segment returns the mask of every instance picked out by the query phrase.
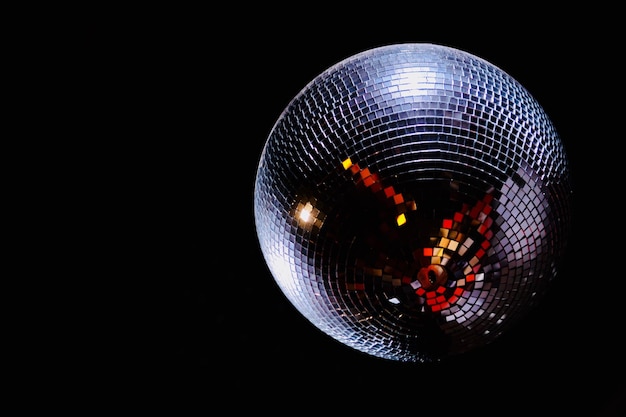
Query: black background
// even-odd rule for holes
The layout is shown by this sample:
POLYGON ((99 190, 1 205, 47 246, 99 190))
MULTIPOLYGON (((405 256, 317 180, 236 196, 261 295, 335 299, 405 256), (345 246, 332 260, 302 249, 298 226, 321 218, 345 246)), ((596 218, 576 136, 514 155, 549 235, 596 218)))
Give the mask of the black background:
POLYGON ((117 107, 109 113, 114 121, 132 121, 131 127, 110 130, 119 163, 126 171, 119 212, 131 223, 122 239, 135 266, 125 272, 143 284, 132 300, 142 306, 127 337, 142 349, 125 348, 132 365, 125 370, 132 374, 140 364, 165 384, 187 383, 207 405, 281 413, 330 412, 356 414, 371 411, 448 415, 479 412, 486 416, 522 413, 601 416, 624 416, 623 302, 621 257, 623 236, 617 172, 619 154, 610 147, 621 133, 612 114, 615 77, 614 41, 606 26, 604 19, 581 10, 568 17, 540 10, 515 9, 499 13, 477 7, 403 10, 380 7, 342 14, 320 5, 298 11, 243 5, 238 13, 195 10, 138 14, 128 20, 87 25, 81 47, 92 52, 90 65, 99 70, 102 95, 117 95, 117 107), (266 268, 257 242, 252 204, 254 179, 261 150, 274 123, 291 99, 319 73, 344 58, 373 47, 402 42, 431 42, 459 48, 490 61, 514 77, 539 101, 554 122, 570 159, 575 199, 573 230, 562 271, 545 300, 518 327, 488 347, 435 364, 400 364, 364 355, 336 342, 313 327, 285 299, 266 268))

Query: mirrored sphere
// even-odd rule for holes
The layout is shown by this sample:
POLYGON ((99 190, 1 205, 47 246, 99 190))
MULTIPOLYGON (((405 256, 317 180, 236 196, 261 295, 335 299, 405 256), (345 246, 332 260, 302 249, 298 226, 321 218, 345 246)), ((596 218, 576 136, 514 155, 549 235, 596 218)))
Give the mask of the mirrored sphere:
POLYGON ((567 159, 561 139, 542 107, 520 83, 494 65, 467 52, 437 44, 409 43, 383 46, 359 53, 339 62, 317 76, 296 95, 279 116, 268 137, 259 160, 254 193, 254 214, 260 249, 274 279, 291 304, 317 328, 339 342, 373 356, 403 362, 433 362, 489 344, 519 321, 545 294, 558 272, 570 227, 572 191, 567 159))

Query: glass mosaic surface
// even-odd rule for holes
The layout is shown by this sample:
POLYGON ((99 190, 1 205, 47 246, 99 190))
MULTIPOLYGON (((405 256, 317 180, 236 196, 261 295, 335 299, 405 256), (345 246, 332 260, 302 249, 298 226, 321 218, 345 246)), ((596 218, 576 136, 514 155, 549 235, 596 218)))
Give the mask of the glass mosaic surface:
POLYGON ((285 296, 312 324, 337 341, 376 357, 408 362, 430 362, 488 344, 522 318, 544 293, 558 272, 559 262, 564 255, 571 214, 571 189, 566 154, 556 130, 539 103, 517 81, 496 66, 465 51, 434 44, 396 44, 370 49, 341 61, 316 77, 289 103, 272 128, 259 161, 254 194, 254 213, 260 246, 269 269, 285 296))

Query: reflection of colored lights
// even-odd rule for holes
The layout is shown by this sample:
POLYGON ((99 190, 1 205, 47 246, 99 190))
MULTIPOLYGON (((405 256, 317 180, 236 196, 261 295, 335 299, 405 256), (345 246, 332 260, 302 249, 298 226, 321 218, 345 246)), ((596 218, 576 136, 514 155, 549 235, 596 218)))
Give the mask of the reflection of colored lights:
MULTIPOLYGON (((471 205, 466 203, 449 218, 442 219, 437 238, 433 236, 434 246, 414 250, 415 260, 424 259, 430 266, 421 268, 416 280, 397 271, 400 276, 392 279, 391 275, 383 273, 382 269, 366 265, 368 261, 363 260, 362 271, 367 276, 376 277, 384 282, 391 282, 394 287, 409 284, 414 287, 414 293, 424 300, 424 306, 434 312, 443 312, 459 302, 467 301, 468 297, 463 297, 463 292, 477 289, 474 284, 476 274, 482 270, 481 260, 490 248, 490 242, 487 237, 492 235, 490 230, 493 220, 489 215, 492 211, 491 203, 493 196, 488 193, 471 205), (457 274, 448 276, 445 268, 454 257, 456 268, 461 268, 457 274), (424 274, 433 274, 431 282, 424 274)), ((405 201, 403 194, 396 191, 392 185, 383 185, 378 175, 347 158, 342 163, 343 169, 349 171, 356 186, 368 189, 392 204, 397 214, 395 220, 398 227, 407 224, 406 211, 417 209, 414 201, 405 201)), ((366 291, 365 285, 361 282, 345 284, 348 289, 354 291, 366 291)), ((386 259, 381 262, 394 271, 393 261, 386 259)), ((485 296, 483 294, 474 294, 473 298, 485 296)), ((401 304, 400 300, 394 298, 394 304, 401 304)))
POLYGON ((358 163, 353 163, 351 158, 346 158, 342 163, 343 168, 350 171, 356 184, 361 184, 376 194, 380 193, 385 199, 389 199, 396 208, 396 222, 397 226, 402 226, 406 224, 407 220, 405 212, 416 209, 415 202, 411 200, 406 201, 402 193, 397 193, 392 186, 383 186, 377 174, 373 173, 367 168, 361 168, 358 163))

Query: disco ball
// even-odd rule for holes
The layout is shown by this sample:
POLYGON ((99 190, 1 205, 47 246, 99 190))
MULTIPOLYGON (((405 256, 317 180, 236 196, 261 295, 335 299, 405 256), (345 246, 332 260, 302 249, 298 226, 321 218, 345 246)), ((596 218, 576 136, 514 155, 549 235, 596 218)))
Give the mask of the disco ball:
POLYGON ((523 318, 545 294, 558 271, 570 229, 572 192, 567 156, 555 128, 541 106, 522 85, 498 67, 470 53, 442 45, 420 43, 385 45, 343 59, 316 77, 294 97, 272 127, 260 157, 255 179, 254 212, 257 236, 266 265, 285 296, 308 321, 335 340, 369 355, 401 362, 433 362, 489 344, 523 318))

